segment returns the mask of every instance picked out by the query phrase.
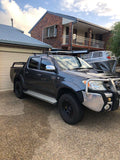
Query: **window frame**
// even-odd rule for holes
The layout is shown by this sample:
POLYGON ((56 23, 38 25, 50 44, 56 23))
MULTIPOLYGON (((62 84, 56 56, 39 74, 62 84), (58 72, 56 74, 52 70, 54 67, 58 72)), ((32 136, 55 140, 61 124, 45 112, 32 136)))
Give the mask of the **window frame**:
POLYGON ((44 31, 43 38, 48 38, 57 37, 57 25, 53 25, 48 27, 47 27, 42 30, 44 31), (51 34, 51 30, 53 26, 53 34, 51 34))
POLYGON ((29 60, 28 67, 29 69, 36 70, 40 70, 40 60, 41 62, 40 57, 31 57, 29 60), (37 58, 38 60, 38 67, 36 68, 31 68, 30 66, 30 62, 33 58, 34 59, 37 58))

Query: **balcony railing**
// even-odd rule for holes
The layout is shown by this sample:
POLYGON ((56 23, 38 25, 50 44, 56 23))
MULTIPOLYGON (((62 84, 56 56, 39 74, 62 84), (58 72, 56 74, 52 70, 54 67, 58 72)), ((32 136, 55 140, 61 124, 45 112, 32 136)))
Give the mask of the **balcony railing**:
MULTIPOLYGON (((82 36, 78 36, 77 34, 77 36, 73 35, 72 44, 74 44, 82 46, 86 46, 91 47, 104 49, 104 41, 102 41, 94 39, 87 38, 82 36)), ((69 35, 64 35, 63 38, 63 43, 64 45, 69 44, 69 35)))

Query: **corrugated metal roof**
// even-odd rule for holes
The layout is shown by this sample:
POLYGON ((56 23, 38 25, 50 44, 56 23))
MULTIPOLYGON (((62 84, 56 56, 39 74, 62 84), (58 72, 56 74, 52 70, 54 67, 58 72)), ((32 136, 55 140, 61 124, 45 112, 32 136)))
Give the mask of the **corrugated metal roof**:
POLYGON ((7 25, 0 24, 0 43, 14 44, 28 46, 36 47, 47 48, 51 48, 53 47, 45 43, 35 39, 24 34, 24 32, 18 29, 11 26, 7 26, 7 25))

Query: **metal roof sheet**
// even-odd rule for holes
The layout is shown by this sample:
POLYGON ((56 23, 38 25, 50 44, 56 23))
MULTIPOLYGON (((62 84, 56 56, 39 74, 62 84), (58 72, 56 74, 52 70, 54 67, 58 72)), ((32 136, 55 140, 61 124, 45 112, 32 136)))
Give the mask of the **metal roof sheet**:
POLYGON ((0 43, 14 44, 28 46, 38 47, 45 48, 51 48, 53 47, 45 43, 35 39, 36 38, 33 38, 24 34, 24 32, 18 29, 11 26, 7 26, 7 25, 0 24, 0 43))

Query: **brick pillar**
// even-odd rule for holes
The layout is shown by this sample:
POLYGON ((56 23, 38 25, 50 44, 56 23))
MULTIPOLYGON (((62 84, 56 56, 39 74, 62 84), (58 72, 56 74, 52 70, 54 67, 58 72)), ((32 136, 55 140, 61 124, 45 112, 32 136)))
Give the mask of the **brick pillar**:
POLYGON ((89 48, 91 45, 92 33, 92 31, 90 27, 89 29, 89 48))
POLYGON ((59 40, 60 44, 59 48, 62 48, 63 38, 63 27, 60 23, 58 31, 59 33, 59 40))
POLYGON ((73 23, 71 23, 73 22, 69 23, 69 39, 68 50, 72 50, 72 41, 73 29, 73 23))

